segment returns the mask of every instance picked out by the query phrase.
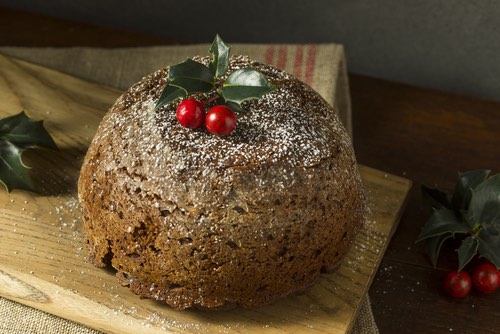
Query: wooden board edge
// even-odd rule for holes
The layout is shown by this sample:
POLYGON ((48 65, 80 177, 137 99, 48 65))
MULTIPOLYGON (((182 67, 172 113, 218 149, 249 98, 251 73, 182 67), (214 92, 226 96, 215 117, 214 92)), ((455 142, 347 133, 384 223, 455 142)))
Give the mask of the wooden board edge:
MULTIPOLYGON (((411 180, 392 174, 384 172, 380 170, 360 164, 358 164, 358 169, 362 175, 370 175, 375 176, 380 179, 388 179, 401 185, 402 185, 402 200, 397 210, 394 215, 394 221, 391 225, 391 228, 387 238, 385 241, 372 274, 371 274, 362 294, 361 301, 367 297, 369 290, 378 271, 384 255, 395 232, 398 226, 409 199, 409 194, 413 184, 411 180)), ((355 322, 359 314, 362 302, 357 304, 352 317, 346 330, 346 333, 351 333, 355 322)))
POLYGON ((0 283, 4 286, 11 286, 10 290, 11 294, 2 294, 2 297, 56 316, 89 327, 88 321, 84 321, 91 316, 93 323, 91 327, 92 328, 106 333, 107 324, 113 322, 117 328, 118 332, 126 334, 143 333, 166 333, 162 330, 157 330, 153 326, 149 327, 138 324, 137 320, 131 316, 123 313, 117 313, 109 312, 109 308, 97 302, 80 295, 75 291, 63 288, 38 277, 36 275, 14 270, 12 267, 7 270, 4 268, 0 270, 0 283), (89 305, 85 308, 82 308, 83 305, 89 305))

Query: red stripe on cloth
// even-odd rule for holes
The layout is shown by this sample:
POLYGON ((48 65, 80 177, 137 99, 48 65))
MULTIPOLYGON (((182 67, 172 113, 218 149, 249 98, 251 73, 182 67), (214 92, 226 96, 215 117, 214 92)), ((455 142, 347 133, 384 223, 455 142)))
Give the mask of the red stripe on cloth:
POLYGON ((305 81, 308 85, 312 85, 313 83, 313 77, 316 60, 317 52, 317 46, 315 45, 311 45, 308 47, 307 56, 306 66, 305 73, 305 81))
POLYGON ((265 58, 265 63, 269 64, 273 64, 274 58, 275 50, 274 46, 270 45, 270 47, 269 45, 265 51, 264 60, 265 58))
POLYGON ((276 63, 277 68, 284 70, 286 66, 287 56, 287 47, 285 46, 280 46, 278 50, 278 56, 277 65, 276 63))
POLYGON ((296 78, 302 79, 303 61, 303 56, 304 46, 302 45, 298 45, 296 51, 294 65, 294 71, 293 73, 296 78))

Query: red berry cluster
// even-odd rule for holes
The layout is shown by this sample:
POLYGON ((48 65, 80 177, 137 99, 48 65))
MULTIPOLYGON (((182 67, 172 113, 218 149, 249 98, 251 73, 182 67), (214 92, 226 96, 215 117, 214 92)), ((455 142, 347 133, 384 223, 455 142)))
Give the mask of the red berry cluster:
POLYGON ((217 105, 209 109, 205 116, 205 107, 203 103, 194 99, 184 99, 179 105, 176 110, 176 118, 182 126, 189 128, 198 128, 205 122, 206 129, 212 134, 220 136, 226 136, 232 133, 236 124, 236 116, 232 109, 224 105, 217 105))
POLYGON ((493 293, 500 287, 500 272, 492 263, 481 263, 472 271, 472 279, 467 271, 461 271, 459 272, 455 271, 451 272, 445 277, 444 288, 447 294, 456 298, 463 298, 467 296, 471 290, 472 286, 480 293, 493 293))

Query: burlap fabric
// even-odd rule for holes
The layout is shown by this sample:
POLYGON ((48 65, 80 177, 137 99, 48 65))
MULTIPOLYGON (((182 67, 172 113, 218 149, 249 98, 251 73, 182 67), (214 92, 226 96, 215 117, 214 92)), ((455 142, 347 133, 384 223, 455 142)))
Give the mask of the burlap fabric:
MULTIPOLYGON (((193 55, 208 55, 209 45, 203 45, 152 47, 107 49, 77 47, 73 48, 26 48, 6 47, 0 48, 2 53, 59 70, 66 73, 88 80, 124 90, 147 74, 165 65, 178 63, 193 55)), ((231 53, 248 55, 253 59, 274 65, 291 73, 314 88, 334 107, 347 129, 351 132, 351 122, 350 103, 347 73, 343 46, 337 44, 309 45, 267 45, 233 44, 231 53)))
MULTIPOLYGON (((170 46, 110 49, 75 47, 71 48, 38 48, 4 47, 0 48, 1 53, 42 65, 91 81, 121 89, 125 89, 145 75, 165 65, 178 63, 191 55, 206 55, 209 45, 191 45, 189 46, 170 46)), ((250 45, 233 45, 232 54, 245 54, 256 60, 265 62, 286 70, 313 87, 333 106, 347 129, 351 133, 351 114, 347 72, 343 46, 334 44, 284 45, 250 45)), ((0 297, 0 333, 47 333, 92 334, 100 332, 0 297)), ((378 333, 368 295, 363 300, 356 320, 351 333, 378 333)))

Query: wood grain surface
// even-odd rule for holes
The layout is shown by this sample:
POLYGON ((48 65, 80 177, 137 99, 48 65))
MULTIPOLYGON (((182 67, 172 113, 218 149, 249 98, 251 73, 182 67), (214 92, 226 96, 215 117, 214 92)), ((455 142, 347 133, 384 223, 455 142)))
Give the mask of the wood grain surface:
POLYGON ((158 332, 165 330, 176 332, 212 332, 235 333, 264 331, 274 333, 318 332, 345 333, 350 329, 361 300, 368 289, 385 249, 398 221, 410 185, 409 181, 366 167, 360 166, 369 201, 370 217, 338 271, 332 274, 322 275, 318 282, 304 294, 284 299, 270 306, 252 310, 239 309, 226 312, 176 311, 152 300, 142 300, 117 284, 113 271, 94 268, 86 259, 80 212, 76 196, 76 181, 83 156, 102 116, 120 93, 115 90, 94 84, 42 67, 0 56, 0 117, 24 110, 33 118, 46 120, 45 124, 60 148, 59 152, 41 150, 27 152, 25 162, 32 167, 41 195, 15 190, 10 194, 4 191, 0 192, 0 295, 97 329, 113 333, 158 332))

